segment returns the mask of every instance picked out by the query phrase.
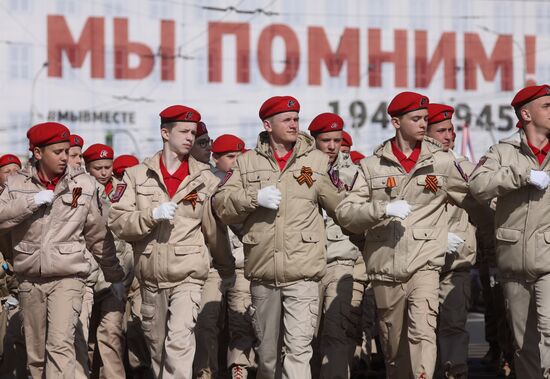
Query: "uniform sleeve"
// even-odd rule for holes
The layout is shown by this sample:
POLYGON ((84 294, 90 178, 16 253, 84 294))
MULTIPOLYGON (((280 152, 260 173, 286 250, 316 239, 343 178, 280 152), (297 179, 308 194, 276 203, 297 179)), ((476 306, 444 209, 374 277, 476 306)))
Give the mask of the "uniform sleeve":
POLYGON ((492 146, 478 164, 472 175, 469 183, 471 192, 474 197, 480 201, 485 202, 491 201, 493 198, 503 196, 528 184, 527 180, 530 174, 530 170, 522 170, 513 165, 509 166, 502 165, 502 158, 498 150, 497 146, 492 146))
POLYGON ((40 208, 34 203, 33 195, 21 196, 14 199, 10 194, 9 184, 1 190, 0 197, 0 231, 4 230, 8 230, 18 225, 40 208))
POLYGON ((380 200, 372 200, 368 183, 366 178, 364 162, 362 162, 357 179, 353 188, 349 194, 336 208, 336 217, 340 226, 351 232, 358 234, 364 233, 368 229, 372 227, 382 220, 385 214, 385 209, 388 202, 380 200))
POLYGON ((217 191, 213 200, 213 204, 214 210, 223 223, 228 224, 243 224, 249 214, 258 208, 257 197, 257 193, 247 190, 244 186, 238 159, 236 164, 233 168, 232 174, 225 183, 222 182, 217 191))
POLYGON ((202 221, 202 231, 204 236, 213 260, 213 265, 218 271, 222 278, 234 275, 235 269, 235 261, 231 249, 228 233, 227 226, 221 223, 221 221, 214 215, 212 207, 212 201, 207 201, 203 212, 202 221))
POLYGON ((83 232, 87 248, 92 254, 100 266, 104 274, 106 280, 110 282, 116 282, 121 281, 124 277, 124 273, 122 268, 116 255, 116 250, 113 236, 104 221, 99 207, 98 190, 96 189, 92 197, 83 232))
POLYGON ((152 215, 152 208, 138 210, 136 204, 135 180, 132 174, 127 170, 123 177, 123 181, 127 186, 122 196, 118 202, 112 204, 108 219, 109 226, 113 233, 123 240, 130 242, 140 240, 147 236, 157 224, 152 215))

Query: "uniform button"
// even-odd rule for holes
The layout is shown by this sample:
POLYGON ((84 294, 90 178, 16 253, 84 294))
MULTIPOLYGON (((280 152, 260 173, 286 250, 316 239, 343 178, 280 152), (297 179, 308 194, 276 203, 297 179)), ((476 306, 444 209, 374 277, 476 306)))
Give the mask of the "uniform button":
POLYGON ((281 179, 278 179, 279 184, 281 181, 281 179))

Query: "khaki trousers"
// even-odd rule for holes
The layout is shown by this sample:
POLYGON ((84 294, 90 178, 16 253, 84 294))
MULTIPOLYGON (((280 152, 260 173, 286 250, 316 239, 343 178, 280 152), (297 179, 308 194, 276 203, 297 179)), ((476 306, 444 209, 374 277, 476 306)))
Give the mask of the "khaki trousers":
POLYGON ((218 360, 218 354, 220 333, 223 323, 223 307, 224 295, 221 291, 221 286, 222 280, 216 270, 211 270, 202 288, 201 301, 195 330, 196 342, 196 351, 193 364, 194 376, 198 378, 205 379, 217 378, 219 373, 218 360))
POLYGON ((0 378, 16 378, 27 379, 27 364, 24 338, 23 333, 23 325, 22 314, 19 306, 8 306, 5 302, 1 311, 3 316, 7 316, 6 319, 1 318, 7 322, 3 344, 3 358, 0 367, 0 378))
POLYGON ((415 272, 410 279, 404 283, 373 281, 372 284, 376 302, 379 320, 380 339, 386 362, 387 378, 392 379, 416 378, 431 379, 434 373, 437 356, 436 335, 439 289, 439 273, 431 270, 423 270, 415 272))
POLYGON ((95 301, 92 316, 92 322, 90 339, 95 346, 92 362, 92 378, 126 378, 124 364, 125 338, 125 332, 123 328, 124 315, 126 302, 118 299, 109 291, 95 301))
POLYGON ((249 308, 251 304, 250 281, 244 277, 244 269, 237 269, 235 285, 229 289, 226 295, 227 299, 229 336, 229 344, 227 356, 227 363, 229 368, 232 366, 237 365, 248 368, 256 366, 255 361, 255 353, 253 348, 255 343, 255 337, 249 313, 249 308))
POLYGON ((76 358, 75 379, 85 379, 89 377, 90 370, 88 350, 89 329, 94 299, 94 291, 93 286, 85 286, 81 312, 80 314, 75 333, 75 348, 76 358))
POLYGON ((158 378, 168 379, 172 378, 185 379, 192 378, 193 359, 195 354, 195 337, 194 332, 201 296, 201 285, 193 282, 183 282, 173 287, 164 289, 150 288, 141 283, 142 305, 141 310, 143 331, 150 350, 154 375, 158 378))
POLYGON ((518 378, 550 378, 550 273, 538 278, 535 282, 513 281, 502 282, 504 292, 506 309, 510 319, 516 347, 514 359, 516 374, 518 378))
POLYGON ((350 378, 350 364, 354 356, 356 345, 360 339, 361 323, 361 302, 363 294, 355 284, 353 279, 354 261, 340 263, 336 261, 329 264, 325 275, 320 283, 320 294, 323 312, 321 319, 320 333, 320 345, 321 363, 319 378, 350 378))
POLYGON ((151 362, 150 353, 146 342, 141 324, 141 294, 137 278, 134 278, 131 287, 129 291, 125 314, 126 332, 126 341, 128 365, 130 372, 130 376, 136 377, 152 377, 151 362))
POLYGON ((23 281, 19 286, 19 295, 23 316, 24 333, 27 351, 27 359, 30 373, 33 378, 40 378, 44 376, 48 378, 75 378, 75 347, 74 343, 75 331, 81 309, 85 284, 83 280, 72 278, 43 280, 35 282, 23 281))
POLYGON ((281 287, 252 281, 251 286, 252 303, 250 310, 252 317, 252 321, 258 341, 257 351, 258 361, 257 379, 269 379, 278 377, 307 379, 311 378, 310 360, 312 356, 312 341, 317 324, 319 299, 319 283, 312 281, 300 281, 281 287), (281 357, 281 345, 279 341, 282 333, 284 357, 281 357))
POLYGON ((468 375, 468 366, 467 362, 468 356, 469 335, 466 329, 467 318, 471 295, 471 288, 470 275, 469 271, 450 271, 440 275, 439 308, 437 335, 439 351, 439 361, 444 370, 457 377, 462 377, 466 378, 468 375))

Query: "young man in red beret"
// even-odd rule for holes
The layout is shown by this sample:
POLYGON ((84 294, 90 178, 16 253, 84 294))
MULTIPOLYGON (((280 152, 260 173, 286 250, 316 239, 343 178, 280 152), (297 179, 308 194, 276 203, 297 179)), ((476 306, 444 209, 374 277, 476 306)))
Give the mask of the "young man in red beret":
MULTIPOLYGON (((468 378, 468 354, 469 336, 466 326, 468 311, 470 304, 470 270, 476 260, 476 229, 470 221, 468 214, 464 209, 449 203, 446 207, 448 222, 448 241, 445 258, 445 263, 440 272, 439 313, 437 333, 439 350, 439 362, 445 377, 456 378, 468 378)), ((429 103, 428 108, 428 115, 427 136, 441 143, 444 151, 449 151, 455 157, 455 165, 460 168, 466 178, 470 175, 475 167, 467 158, 458 155, 452 149, 454 142, 454 130, 452 119, 454 108, 443 104, 429 103)), ((491 214, 487 212, 490 219, 491 214)))
POLYGON ((253 323, 258 341, 257 349, 259 365, 257 374, 259 378, 274 378, 277 372, 282 372, 283 378, 311 378, 310 361, 312 354, 312 338, 317 324, 319 300, 318 282, 326 272, 324 221, 318 207, 324 208, 330 216, 334 216, 334 209, 345 192, 339 193, 327 172, 329 157, 316 149, 314 139, 299 131, 299 103, 295 98, 288 96, 278 96, 266 100, 261 107, 259 114, 265 130, 259 134, 257 148, 239 156, 233 169, 219 189, 214 202, 218 216, 227 224, 242 224, 245 259, 245 275, 251 282, 253 323), (281 351, 278 343, 281 337, 284 343, 285 355, 281 365, 281 351))
POLYGON ((196 110, 182 105, 174 105, 161 112, 160 134, 163 142, 163 150, 139 164, 126 170, 123 181, 127 186, 119 201, 113 204, 109 217, 109 225, 115 234, 132 244, 135 261, 135 274, 140 284, 142 299, 141 313, 143 329, 151 355, 155 377, 172 378, 191 378, 195 345, 194 329, 201 296, 201 288, 208 275, 210 258, 209 251, 214 265, 222 278, 234 276, 234 260, 231 254, 226 227, 217 220, 212 213, 210 197, 217 188, 219 181, 212 173, 209 166, 189 156, 201 116, 196 110))
MULTIPOLYGON (((123 364, 124 355, 125 339, 123 327, 123 321, 126 305, 127 292, 133 279, 133 255, 131 245, 115 237, 115 242, 117 250, 117 257, 125 273, 124 279, 120 282, 109 284, 105 279, 102 271, 100 270, 94 289, 94 298, 90 326, 90 344, 94 346, 91 371, 93 376, 112 378, 125 378, 124 362, 123 364)), ((103 189, 100 194, 104 214, 108 215, 110 206, 118 200, 126 187, 122 184, 115 183, 112 179, 114 151, 110 146, 102 144, 93 144, 84 151, 83 156, 87 171, 95 178, 103 189)))
MULTIPOLYGON (((365 266, 359 248, 353 244, 331 217, 325 216, 325 227, 327 239, 326 253, 327 261, 327 270, 320 282, 320 288, 322 312, 319 334, 320 339, 318 367, 313 367, 313 376, 323 378, 350 378, 350 365, 354 356, 356 345, 361 343, 361 304, 366 278, 365 266)), ((341 191, 348 192, 353 187, 357 174, 357 167, 351 160, 348 154, 341 153, 341 149, 344 122, 341 117, 333 113, 322 113, 314 118, 307 129, 315 140, 316 148, 329 156, 329 165, 327 169, 334 182, 340 187, 341 191)))
POLYGON ((197 125, 197 129, 195 137, 195 142, 191 150, 190 155, 194 158, 200 162, 210 165, 210 161, 212 148, 212 140, 209 135, 205 122, 200 121, 197 125))
POLYGON ((22 167, 21 163, 18 157, 14 155, 10 154, 6 154, 0 157, 0 187, 4 186, 6 182, 8 177, 17 173, 22 167))
MULTIPOLYGON (((251 303, 250 288, 250 283, 244 276, 244 257, 243 246, 239 238, 230 228, 229 230, 232 252, 235 259, 236 275, 231 281, 223 281, 214 267, 210 268, 209 276, 203 288, 200 311, 197 321, 196 333, 197 339, 197 348, 194 365, 195 375, 200 378, 217 378, 221 373, 218 367, 218 356, 220 332, 219 325, 223 325, 224 314, 228 316, 229 336, 227 358, 227 366, 231 371, 232 378, 246 378, 249 369, 255 366, 253 345, 255 341, 253 330, 247 312, 248 307, 251 303)), ((227 133, 216 139, 212 144, 212 156, 215 166, 212 171, 222 182, 231 170, 238 156, 245 151, 245 142, 238 137, 227 133)), ((240 233, 240 227, 231 227, 240 233)))
POLYGON ((447 244, 447 228, 445 214, 445 204, 451 200, 461 205, 467 197, 467 183, 455 165, 453 157, 442 149, 440 143, 425 137, 428 115, 428 97, 412 92, 404 92, 397 95, 387 108, 397 135, 376 149, 373 155, 360 161, 359 176, 349 196, 338 206, 337 216, 341 226, 357 234, 365 234, 364 256, 368 277, 372 283, 378 312, 380 336, 385 357, 388 378, 405 378, 409 377, 429 379, 433 377, 437 354, 436 335, 439 289, 439 272, 445 261, 445 252, 447 244))
POLYGON ((68 164, 72 166, 79 167, 81 166, 83 157, 82 156, 82 152, 84 141, 81 136, 74 134, 70 134, 70 145, 68 159, 68 164))
POLYGON ((517 348, 514 359, 517 378, 549 377, 550 373, 550 238, 549 232, 550 192, 547 188, 550 183, 548 153, 550 149, 550 85, 527 86, 517 93, 511 103, 521 123, 520 128, 516 133, 492 146, 480 160, 470 179, 470 191, 481 201, 490 201, 496 197, 495 223, 496 227, 496 259, 499 280, 504 290, 508 313, 517 348))
POLYGON ((98 261, 109 281, 116 282, 122 279, 123 272, 116 258, 113 238, 102 219, 101 210, 98 205, 98 190, 94 179, 82 170, 67 165, 70 131, 61 124, 49 122, 33 126, 27 134, 36 164, 25 169, 10 177, 0 197, 0 230, 9 231, 13 245, 14 259, 14 271, 19 281, 19 296, 22 308, 29 369, 32 377, 74 378, 75 374, 74 334, 82 303, 85 279, 90 270, 90 265, 83 252, 88 249, 98 261))

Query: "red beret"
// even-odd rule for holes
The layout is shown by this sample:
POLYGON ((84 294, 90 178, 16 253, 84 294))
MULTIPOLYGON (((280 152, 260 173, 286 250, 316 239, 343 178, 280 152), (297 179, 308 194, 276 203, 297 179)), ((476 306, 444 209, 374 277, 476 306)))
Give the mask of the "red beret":
POLYGON ((139 161, 135 156, 131 155, 119 155, 113 162, 113 172, 116 176, 121 177, 124 173, 127 168, 135 166, 139 164, 139 161))
POLYGON ((411 92, 401 92, 393 98, 389 105, 387 109, 388 114, 393 117, 397 117, 407 113, 421 109, 424 109, 428 107, 429 101, 428 97, 417 93, 411 92))
POLYGON ((276 96, 270 98, 263 103, 259 111, 259 116, 262 121, 274 115, 285 112, 291 111, 300 112, 300 105, 298 101, 293 97, 289 96, 276 96))
POLYGON ((545 84, 543 85, 533 86, 529 86, 524 88, 517 92, 513 99, 511 103, 512 107, 514 107, 516 111, 524 105, 540 97, 550 95, 550 86, 545 84))
POLYGON ((315 117, 310 124, 308 130, 313 134, 323 133, 328 132, 339 131, 343 130, 344 122, 342 118, 336 114, 332 113, 322 113, 315 117))
POLYGON ((0 157, 0 167, 2 167, 11 164, 17 164, 21 169, 21 162, 17 156, 10 154, 6 154, 0 157))
POLYGON ((161 124, 175 122, 192 122, 197 123, 201 120, 201 116, 199 112, 192 108, 186 106, 180 105, 175 105, 168 107, 161 112, 160 111, 161 124))
POLYGON ((199 137, 203 135, 208 133, 208 131, 205 123, 201 121, 197 123, 196 137, 199 137))
POLYGON ((104 159, 114 159, 114 153, 113 149, 109 146, 104 144, 94 144, 89 147, 83 152, 83 156, 85 163, 89 163, 93 161, 104 159))
POLYGON ((36 124, 29 129, 27 133, 27 137, 29 140, 30 149, 36 146, 39 147, 53 144, 63 142, 69 142, 70 138, 70 133, 69 129, 65 126, 59 123, 53 122, 46 122, 44 123, 36 124))
POLYGON ((70 137, 70 146, 73 147, 77 146, 82 148, 84 144, 84 142, 83 138, 78 135, 74 134, 71 134, 70 137))
POLYGON ((343 131, 342 134, 342 146, 345 146, 350 147, 353 145, 353 141, 351 135, 345 131, 343 131))
POLYGON ((359 152, 357 151, 351 151, 349 154, 351 159, 354 164, 358 164, 365 156, 359 152))
POLYGON ((433 103, 428 104, 428 125, 438 123, 447 120, 451 119, 454 112, 454 108, 448 105, 433 103))
POLYGON ((236 151, 245 152, 245 144, 243 140, 236 136, 229 134, 225 134, 218 137, 212 144, 212 152, 215 153, 238 152, 236 151))

